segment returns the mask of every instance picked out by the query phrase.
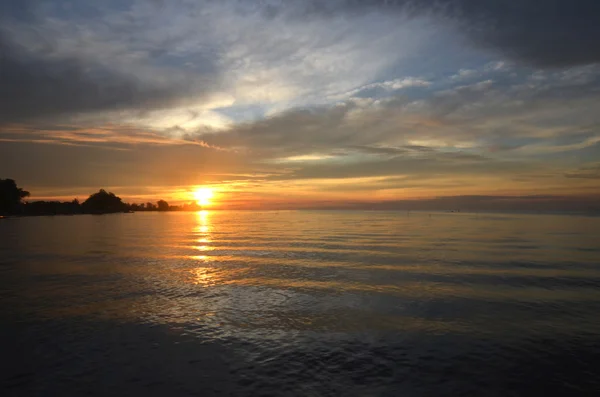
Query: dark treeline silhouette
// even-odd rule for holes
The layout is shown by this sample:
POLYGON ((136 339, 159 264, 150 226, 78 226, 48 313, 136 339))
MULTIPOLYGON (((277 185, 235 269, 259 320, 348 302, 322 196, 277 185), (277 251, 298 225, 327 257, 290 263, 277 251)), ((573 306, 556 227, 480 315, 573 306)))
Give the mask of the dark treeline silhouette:
POLYGON ((127 205, 122 202, 121 198, 117 197, 114 193, 105 191, 104 189, 100 189, 100 191, 89 196, 81 205, 83 212, 96 214, 97 213, 108 213, 127 212, 127 205))
POLYGON ((0 214, 5 213, 13 213, 19 210, 22 202, 22 199, 29 196, 29 192, 25 191, 17 186, 16 182, 11 179, 0 179, 0 214))
POLYGON ((125 213, 143 211, 196 211, 202 208, 195 203, 191 203, 180 206, 171 206, 164 200, 160 200, 154 204, 150 202, 138 204, 124 203, 121 198, 112 193, 102 189, 91 195, 82 204, 76 199, 67 202, 51 201, 43 201, 23 202, 24 198, 31 194, 18 187, 15 181, 11 179, 0 179, 0 215, 64 215, 87 214, 125 213))

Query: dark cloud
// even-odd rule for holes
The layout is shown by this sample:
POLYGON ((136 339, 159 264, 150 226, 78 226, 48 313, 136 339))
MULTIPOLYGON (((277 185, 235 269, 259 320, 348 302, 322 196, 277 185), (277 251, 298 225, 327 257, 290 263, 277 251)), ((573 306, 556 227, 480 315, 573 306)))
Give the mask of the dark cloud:
POLYGON ((75 59, 62 59, 32 55, 10 43, 5 38, 0 37, 0 104, 0 122, 12 122, 87 112, 139 108, 145 109, 162 107, 175 102, 190 94, 183 85, 154 84, 140 81, 131 75, 127 76, 97 64, 75 59))
POLYGON ((33 116, 38 117, 61 114, 66 112, 104 109, 116 106, 130 105, 135 101, 138 88, 130 82, 109 73, 97 72, 105 75, 103 79, 92 77, 86 70, 86 66, 74 60, 47 60, 28 57, 5 42, 0 42, 1 50, 3 55, 0 61, 0 120, 17 121, 21 119, 27 119, 33 116))
POLYGON ((438 1, 448 9, 451 16, 460 19, 462 27, 473 41, 483 46, 488 46, 498 49, 507 56, 539 66, 570 66, 600 62, 600 49, 597 44, 600 39, 600 25, 597 20, 600 13, 600 3, 596 0, 548 0, 541 2, 537 0, 504 1, 500 0, 461 0, 457 1, 446 0, 438 1))
POLYGON ((192 98, 198 103, 215 85, 219 77, 210 58, 200 57, 193 59, 197 69, 192 73, 164 54, 164 50, 175 44, 166 39, 145 43, 141 42, 150 26, 143 25, 143 17, 132 12, 126 22, 111 21, 133 4, 104 3, 103 8, 76 2, 25 0, 21 2, 6 2, 0 9, 0 123, 56 118, 66 115, 114 110, 166 108, 192 98))
MULTIPOLYGON (((513 59, 541 67, 559 67, 588 64, 600 62, 600 24, 598 20, 600 13, 600 2, 596 0, 517 0, 513 1, 501 0, 346 0, 312 1, 300 0, 302 12, 309 16, 318 14, 331 16, 344 12, 363 12, 367 10, 377 10, 385 12, 400 12, 410 17, 417 16, 433 16, 449 21, 457 22, 463 33, 479 46, 496 50, 513 59)), ((269 12, 273 14, 272 5, 269 12)))

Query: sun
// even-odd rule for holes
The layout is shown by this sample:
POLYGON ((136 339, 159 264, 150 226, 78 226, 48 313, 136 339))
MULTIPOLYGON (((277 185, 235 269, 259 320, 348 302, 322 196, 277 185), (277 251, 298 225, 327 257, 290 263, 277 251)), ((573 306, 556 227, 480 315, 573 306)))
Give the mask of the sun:
POLYGON ((211 204, 211 199, 213 198, 214 194, 213 190, 210 188, 197 188, 193 193, 194 198, 197 202, 197 204, 202 206, 206 206, 211 204))

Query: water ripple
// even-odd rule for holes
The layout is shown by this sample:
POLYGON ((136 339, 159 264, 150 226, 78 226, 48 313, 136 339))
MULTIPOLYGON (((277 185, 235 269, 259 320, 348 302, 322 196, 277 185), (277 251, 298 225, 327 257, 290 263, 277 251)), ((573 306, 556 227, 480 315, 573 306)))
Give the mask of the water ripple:
POLYGON ((10 342, 3 353, 14 362, 1 372, 8 395, 348 395, 491 395, 590 395, 599 390, 600 278, 600 218, 519 215, 421 214, 417 213, 284 211, 280 212, 222 212, 149 214, 99 217, 25 218, 0 223, 0 301, 1 339, 10 342))

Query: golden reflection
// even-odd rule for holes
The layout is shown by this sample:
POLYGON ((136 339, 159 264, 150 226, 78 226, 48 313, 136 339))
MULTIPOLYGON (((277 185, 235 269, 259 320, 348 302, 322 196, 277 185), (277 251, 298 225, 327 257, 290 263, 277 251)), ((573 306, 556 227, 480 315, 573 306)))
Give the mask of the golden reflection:
POLYGON ((203 241, 198 242, 210 242, 210 234, 209 236, 210 228, 210 212, 206 210, 202 210, 195 213, 196 214, 198 226, 196 227, 196 231, 204 235, 202 238, 203 241))
POLYGON ((203 210, 196 212, 197 221, 196 232, 200 237, 195 241, 199 244, 192 247, 198 250, 205 251, 211 250, 210 244, 212 241, 210 233, 211 229, 210 218, 210 211, 203 210))
POLYGON ((223 285, 231 284, 236 279, 241 277, 248 269, 225 269, 212 267, 210 266, 202 266, 189 270, 190 277, 189 280, 192 284, 208 287, 208 286, 223 285))
POLYGON ((212 250, 212 247, 210 247, 206 245, 201 245, 203 246, 194 246, 194 248, 200 251, 208 251, 212 250))
POLYGON ((204 267, 201 267, 191 270, 192 278, 192 284, 207 286, 214 285, 215 281, 212 276, 209 268, 204 267))
POLYGON ((205 224, 206 224, 208 220, 208 216, 210 215, 210 211, 206 210, 201 210, 196 212, 197 215, 200 219, 200 223, 205 224))
MULTIPOLYGON (((213 248, 209 245, 212 241, 210 231, 211 231, 210 216, 210 212, 206 210, 202 210, 195 213, 197 221, 196 232, 201 235, 196 241, 199 245, 194 245, 193 248, 200 251, 209 251, 213 248)), ((190 270, 192 277, 192 284, 201 285, 205 286, 214 285, 216 282, 209 267, 199 267, 190 270)), ((208 262, 210 258, 206 255, 195 255, 188 258, 204 262, 208 262)))

